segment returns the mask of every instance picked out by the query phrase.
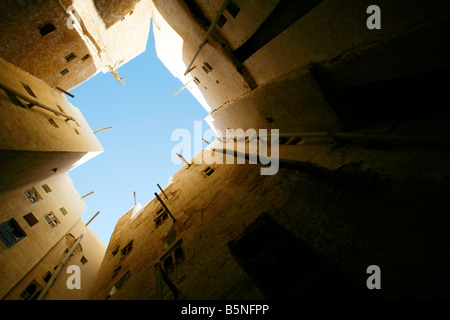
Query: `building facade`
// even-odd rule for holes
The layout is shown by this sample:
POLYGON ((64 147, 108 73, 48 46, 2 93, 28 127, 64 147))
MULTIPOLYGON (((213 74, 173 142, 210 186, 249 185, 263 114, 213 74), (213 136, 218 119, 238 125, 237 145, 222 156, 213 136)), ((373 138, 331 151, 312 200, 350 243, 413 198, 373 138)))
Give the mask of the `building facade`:
POLYGON ((192 0, 90 1, 27 1, 15 6, 3 1, 2 20, 2 54, 1 95, 5 126, 0 127, 2 139, 1 195, 6 210, 2 211, 1 230, 2 287, 4 299, 35 299, 57 266, 83 232, 82 203, 63 173, 102 149, 80 114, 59 91, 75 87, 101 70, 110 71, 120 81, 117 68, 144 48, 151 17, 158 57, 179 81, 181 89, 187 88, 209 113, 207 120, 218 138, 173 175, 168 186, 141 209, 133 207, 119 219, 104 256, 93 233, 86 233, 86 243, 76 249, 67 264, 80 266, 87 278, 82 279, 83 292, 67 290, 67 273, 59 276, 47 298, 134 299, 165 299, 448 298, 450 260, 445 255, 450 244, 448 215, 450 186, 449 111, 445 103, 449 85, 450 55, 450 6, 448 1, 424 1, 278 0, 192 0), (260 134, 262 129, 277 133, 265 140, 268 153, 276 165, 271 175, 260 174, 267 164, 260 156, 265 143, 260 134), (374 266, 381 271, 381 289, 372 287, 369 279, 374 266), (243 137, 232 137, 229 144, 220 139, 228 129, 242 129, 243 137), (27 17, 18 34, 12 27, 20 15, 27 17), (73 190, 63 196, 52 198, 58 190, 73 190), (223 161, 208 163, 204 157, 223 161))
POLYGON ((118 68, 145 50, 150 26, 150 0, 134 1, 66 1, 40 0, 36 1, 3 1, 0 5, 0 155, 0 274, 0 297, 7 300, 62 299, 86 299, 105 252, 105 246, 81 218, 87 207, 69 179, 68 172, 102 152, 103 148, 79 110, 68 101, 66 95, 73 97, 68 91, 84 82, 99 72, 111 72, 118 81, 124 82, 117 72, 118 68), (81 277, 81 287, 73 288, 69 284, 69 267, 77 268, 81 277))
POLYGON ((14 190, 25 185, 31 185, 58 174, 66 172, 102 152, 103 149, 79 110, 68 102, 64 94, 35 77, 4 60, 0 60, 2 71, 0 76, 1 92, 1 119, 2 125, 0 129, 1 143, 0 152, 3 160, 0 166, 0 174, 1 180, 0 193, 14 190))
POLYGON ((49 84, 52 87, 59 87, 68 91, 84 82, 99 72, 110 72, 121 82, 117 69, 128 61, 144 51, 146 46, 150 25, 150 0, 103 1, 99 0, 62 1, 44 0, 30 1, 3 1, 0 5, 0 18, 2 22, 0 31, 2 35, 1 44, 2 48, 1 57, 49 84))
MULTIPOLYGON (((56 268, 64 257, 66 251, 85 230, 81 216, 87 208, 74 187, 67 172, 102 152, 102 147, 79 110, 67 101, 63 93, 49 86, 50 85, 0 58, 2 72, 0 76, 1 94, 1 126, 0 175, 1 179, 0 204, 1 209, 0 220, 0 271, 1 275, 0 296, 4 299, 37 299, 55 272, 56 268)), ((72 258, 68 261, 69 265, 78 265, 82 273, 83 289, 67 290, 65 268, 63 275, 52 281, 52 289, 45 297, 49 299, 78 299, 85 298, 97 271, 105 250, 105 244, 88 228, 85 238, 72 258)))
POLYGON ((153 18, 156 46, 160 59, 197 99, 210 114, 206 120, 212 128, 224 134, 226 129, 277 128, 282 132, 357 130, 378 123, 448 116, 446 109, 442 107, 445 89, 448 85, 447 71, 449 67, 448 20, 449 5, 445 0, 428 3, 421 1, 379 1, 375 2, 343 0, 335 1, 310 1, 300 4, 296 1, 230 1, 221 15, 219 11, 224 1, 155 1, 153 18), (372 13, 367 11, 372 4, 380 9, 380 28, 369 28, 372 13), (198 50, 216 17, 219 21, 196 56, 198 50), (424 112, 423 104, 428 106, 424 112))
POLYGON ((307 140, 301 147, 306 157, 329 157, 328 163, 318 165, 308 161, 280 161, 280 167, 276 175, 260 175, 261 166, 253 164, 201 164, 198 158, 212 152, 207 150, 200 153, 172 177, 172 182, 158 196, 164 205, 155 197, 139 211, 132 208, 120 218, 113 233, 90 296, 91 299, 136 300, 179 299, 193 300, 202 299, 399 299, 448 298, 449 277, 445 274, 450 262, 443 254, 450 244, 447 231, 450 221, 445 213, 450 204, 448 200, 448 152, 438 148, 416 150, 403 146, 392 146, 387 150, 376 150, 352 143, 338 144, 327 141, 328 155, 318 155, 317 142, 307 140), (371 275, 368 271, 372 265, 381 269, 381 290, 370 290, 367 284, 371 275), (158 263, 177 290, 172 290, 156 273, 158 263), (158 278, 163 288, 162 296, 158 295, 158 278))
MULTIPOLYGON (((8 300, 33 300, 37 298, 51 278, 59 264, 74 244, 76 239, 84 232, 85 223, 80 216, 85 212, 86 206, 66 173, 42 181, 38 184, 28 186, 21 190, 14 191, 2 196, 0 202, 2 207, 0 233, 1 241, 0 246, 1 298, 8 300)), ((67 262, 63 271, 55 281, 46 298, 51 300, 64 299, 80 299, 85 298, 96 275, 105 251, 105 245, 88 227, 85 237, 71 257, 67 262), (69 290, 66 284, 67 278, 71 275, 66 273, 66 266, 75 265, 80 266, 81 282, 81 288, 77 290, 69 290)))
POLYGON ((153 199, 138 213, 133 208, 119 219, 91 294, 91 299, 184 299, 411 298, 447 298, 450 279, 446 274, 450 262, 443 254, 449 246, 448 225, 449 160, 448 108, 444 107, 449 79, 449 4, 444 1, 425 3, 421 1, 306 1, 174 1, 154 0, 153 20, 156 48, 159 58, 210 114, 206 120, 220 137, 229 129, 256 130, 279 129, 279 139, 268 151, 278 151, 279 169, 274 175, 261 175, 261 164, 250 164, 250 158, 261 150, 249 148, 255 137, 238 137, 229 145, 218 139, 177 172, 164 192, 153 199), (197 159, 209 154, 231 156, 235 164, 208 164, 197 159), (381 269, 381 290, 373 290, 369 283, 370 271, 374 267, 381 269), (381 27, 373 25, 373 5, 380 9, 381 27), (161 280, 159 266, 170 281, 161 280))

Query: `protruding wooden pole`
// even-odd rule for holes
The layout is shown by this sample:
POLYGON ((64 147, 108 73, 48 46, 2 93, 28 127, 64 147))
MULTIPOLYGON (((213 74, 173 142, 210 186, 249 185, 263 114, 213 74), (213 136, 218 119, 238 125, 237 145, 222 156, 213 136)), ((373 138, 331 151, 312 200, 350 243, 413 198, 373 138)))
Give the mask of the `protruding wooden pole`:
POLYGON ((159 184, 157 184, 157 185, 165 197, 167 200, 168 198, 167 196, 159 184))
POLYGON ((95 134, 101 131, 112 128, 112 126, 108 126, 110 127, 106 127, 98 130, 92 133, 94 133, 95 134))
POLYGON ((176 220, 173 216, 170 211, 158 195, 157 193, 154 193, 156 197, 162 205, 164 209, 168 212, 169 215, 172 219, 175 224, 176 220))
POLYGON ((101 212, 99 210, 86 224, 85 226, 87 227, 92 220, 101 212))
POLYGON ((59 87, 56 87, 56 89, 73 98, 74 98, 74 95, 63 89, 59 87))
POLYGON ((181 155, 177 153, 176 153, 179 158, 187 165, 189 166, 187 167, 190 167, 190 163, 187 162, 185 158, 181 155))
POLYGON ((91 192, 81 197, 80 199, 82 199, 94 193, 94 191, 91 192))

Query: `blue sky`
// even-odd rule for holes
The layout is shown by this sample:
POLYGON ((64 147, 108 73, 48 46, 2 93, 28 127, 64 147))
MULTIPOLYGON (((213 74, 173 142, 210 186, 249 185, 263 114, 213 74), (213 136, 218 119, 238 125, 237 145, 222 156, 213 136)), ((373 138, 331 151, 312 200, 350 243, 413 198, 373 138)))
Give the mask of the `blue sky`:
POLYGON ((209 128, 204 119, 208 114, 186 88, 173 98, 172 96, 183 84, 169 72, 156 55, 152 30, 150 30, 146 51, 118 69, 119 74, 127 85, 116 81, 113 75, 100 73, 71 91, 75 95, 74 99, 68 98, 72 104, 78 107, 94 132, 110 125, 113 129, 108 129, 95 134, 106 151, 68 173, 81 197, 94 190, 94 194, 84 198, 88 208, 82 217, 86 223, 97 211, 101 212, 90 224, 91 228, 107 246, 118 219, 134 206, 133 190, 137 192, 137 202, 144 205, 154 197, 154 192, 159 192, 157 182, 163 187, 167 186, 169 177, 183 166, 174 164, 171 159, 171 151, 179 143, 171 140, 172 131, 183 127, 193 133, 194 121, 202 121, 203 133, 209 128))

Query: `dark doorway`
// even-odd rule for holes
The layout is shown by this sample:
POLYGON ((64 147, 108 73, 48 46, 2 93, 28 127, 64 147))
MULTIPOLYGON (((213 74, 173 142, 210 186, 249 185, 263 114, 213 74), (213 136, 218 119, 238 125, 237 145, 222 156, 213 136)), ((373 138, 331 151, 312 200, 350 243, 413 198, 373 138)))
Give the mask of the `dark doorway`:
POLYGON ((364 299, 373 298, 372 294, 365 284, 357 281, 327 261, 324 257, 294 236, 287 230, 281 226, 268 214, 261 214, 238 238, 230 242, 228 246, 233 256, 242 267, 255 281, 267 299, 276 299, 280 300, 291 299, 364 299))

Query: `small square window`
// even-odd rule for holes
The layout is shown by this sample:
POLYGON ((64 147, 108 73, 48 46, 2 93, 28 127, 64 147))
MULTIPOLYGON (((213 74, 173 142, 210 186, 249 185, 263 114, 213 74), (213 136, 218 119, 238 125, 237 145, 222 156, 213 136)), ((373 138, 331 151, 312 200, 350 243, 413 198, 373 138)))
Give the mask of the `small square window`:
POLYGON ((25 289, 21 294, 21 297, 25 300, 36 300, 40 294, 42 290, 43 289, 41 285, 39 285, 34 279, 25 289))
POLYGON ((214 174, 214 170, 210 167, 206 168, 203 172, 208 176, 210 176, 213 172, 214 174))
POLYGON ((237 18, 236 17, 241 9, 233 2, 235 1, 230 1, 226 8, 226 10, 230 13, 233 18, 237 18))
POLYGON ((22 82, 21 83, 22 85, 25 89, 29 95, 35 98, 37 98, 33 91, 31 89, 28 85, 22 82))
POLYGON ((270 124, 276 121, 271 117, 267 117, 269 118, 266 118, 267 122, 270 124))
POLYGON ((62 70, 61 69, 60 74, 64 76, 65 75, 70 71, 66 68, 62 70))
POLYGON ((80 260, 80 261, 84 266, 88 261, 83 255, 82 257, 80 260))
POLYGON ((289 140, 289 138, 285 137, 280 137, 279 140, 279 144, 286 144, 289 140))
POLYGON ((181 262, 185 260, 184 252, 182 246, 182 240, 180 240, 160 259, 163 263, 164 271, 168 274, 169 274, 177 269, 181 262))
POLYGON ((56 123, 52 118, 50 118, 48 119, 50 124, 56 128, 60 128, 59 127, 56 123))
POLYGON ((63 215, 67 215, 68 213, 68 211, 63 207, 61 207, 60 210, 63 215))
POLYGON ((124 276, 121 277, 114 285, 114 286, 116 289, 120 289, 128 280, 130 276, 131 276, 130 271, 127 271, 124 276))
POLYGON ((133 239, 125 248, 121 250, 121 258, 123 258, 132 250, 133 246, 133 239))
POLYGON ((90 58, 90 56, 91 55, 87 54, 81 58, 81 61, 84 61, 90 58))
POLYGON ((200 80, 196 77, 195 76, 194 81, 198 86, 200 84, 200 80))
POLYGON ((177 234, 175 229, 172 229, 170 233, 165 237, 164 242, 164 247, 166 248, 173 244, 175 241, 177 237, 177 234))
POLYGON ((65 60, 68 62, 69 62, 76 58, 76 55, 72 52, 70 53, 69 54, 65 56, 65 60))
POLYGON ((121 269, 121 266, 119 266, 113 270, 113 274, 112 279, 114 279, 119 273, 121 269))
POLYGON ((206 66, 202 66, 202 68, 205 72, 206 73, 208 74, 210 72, 208 68, 206 66))
POLYGON ((47 282, 51 279, 52 275, 52 274, 49 270, 43 278, 44 282, 47 283, 49 283, 47 282))
POLYGON ((166 212, 164 212, 158 216, 154 221, 155 221, 155 227, 157 227, 161 225, 166 219, 167 221, 168 215, 166 212))
POLYGON ((118 253, 120 245, 118 246, 117 247, 113 252, 112 250, 112 257, 113 257, 118 253))
POLYGON ((59 221, 53 213, 54 212, 47 213, 49 214, 44 215, 44 219, 48 224, 49 225, 53 228, 57 226, 60 222, 59 221))
POLYGON ((34 217, 33 213, 30 213, 22 217, 26 220, 26 221, 30 227, 31 227, 38 223, 39 222, 35 216, 34 217))
POLYGON ((213 68, 211 67, 209 63, 205 62, 204 63, 203 67, 207 68, 209 71, 212 71, 213 68))
POLYGON ((39 31, 42 36, 44 36, 56 30, 55 26, 50 22, 46 22, 38 26, 39 31))
POLYGON ((302 139, 299 137, 295 137, 291 139, 288 139, 290 140, 286 143, 290 145, 295 145, 299 143, 302 139))
POLYGON ((52 192, 52 191, 48 185, 46 184, 44 185, 42 185, 42 187, 46 193, 52 192))
POLYGON ((223 15, 221 15, 217 23, 217 26, 220 28, 224 27, 223 26, 227 21, 226 17, 223 15))
POLYGON ((172 270, 174 266, 173 259, 171 255, 169 255, 169 256, 165 258, 163 262, 164 269, 167 273, 171 273, 169 272, 172 271, 172 270))
POLYGON ((35 188, 32 188, 28 190, 24 192, 24 193, 29 201, 34 204, 35 203, 41 200, 43 200, 37 192, 35 188))
POLYGON ((5 245, 6 245, 8 249, 25 237, 26 235, 14 218, 0 224, 0 238, 5 245))

